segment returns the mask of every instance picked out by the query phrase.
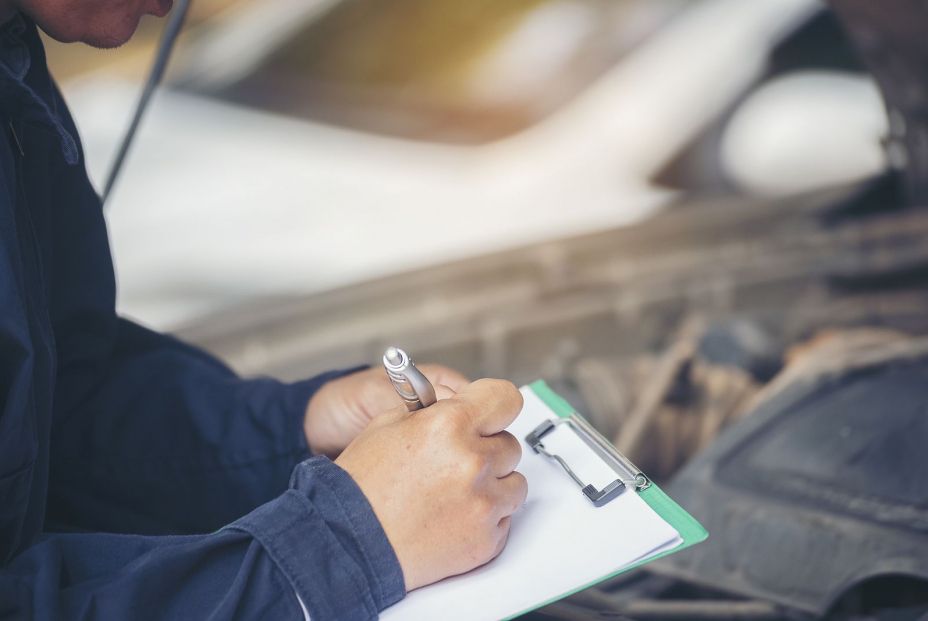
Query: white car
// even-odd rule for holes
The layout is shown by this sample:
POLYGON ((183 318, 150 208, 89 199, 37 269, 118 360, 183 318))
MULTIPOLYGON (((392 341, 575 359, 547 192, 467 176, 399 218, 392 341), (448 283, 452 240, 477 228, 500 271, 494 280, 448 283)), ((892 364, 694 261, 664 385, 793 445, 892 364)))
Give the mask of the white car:
MULTIPOLYGON (((649 179, 757 78, 774 43, 820 7, 815 0, 562 0, 514 3, 520 10, 501 9, 500 3, 408 0, 389 12, 375 0, 347 3, 298 0, 260 0, 228 10, 179 50, 171 83, 153 101, 107 211, 118 276, 120 310, 153 326, 166 329, 250 299, 302 295, 427 265, 641 220, 672 199, 674 194, 651 183, 649 179), (448 20, 427 7, 458 7, 448 20)), ((137 97, 139 83, 95 74, 64 86, 84 141, 91 175, 99 188, 137 97)))

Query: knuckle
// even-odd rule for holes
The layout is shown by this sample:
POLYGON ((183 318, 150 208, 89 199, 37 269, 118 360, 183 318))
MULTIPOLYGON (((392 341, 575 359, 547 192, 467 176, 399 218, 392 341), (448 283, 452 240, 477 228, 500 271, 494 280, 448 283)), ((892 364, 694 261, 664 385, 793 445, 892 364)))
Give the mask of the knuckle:
POLYGON ((520 390, 511 382, 507 382, 508 385, 507 390, 512 400, 512 404, 513 410, 517 411, 521 410, 524 404, 524 398, 520 390))
POLYGON ((459 437, 467 428, 469 424, 469 418, 466 411, 455 397, 440 402, 440 407, 437 411, 431 412, 426 424, 429 433, 436 437, 447 439, 459 437))
POLYGON ((485 551, 485 560, 491 560, 498 556, 502 549, 501 542, 501 537, 495 533, 488 537, 487 545, 485 551))
POLYGON ((479 523, 483 524, 490 520, 495 513, 496 509, 495 502, 490 498, 486 496, 478 496, 473 501, 471 506, 475 520, 479 523))
POLYGON ((506 449, 516 459, 520 459, 523 451, 522 443, 511 433, 507 431, 502 431, 501 435, 504 441, 506 449))
POLYGON ((516 483, 515 488, 516 499, 518 500, 517 506, 523 504, 528 495, 528 483, 526 477, 517 471, 512 473, 512 474, 516 483))
POLYGON ((449 418, 445 425, 444 430, 445 435, 455 439, 458 443, 464 444, 464 439, 471 436, 471 430, 473 426, 468 416, 460 413, 449 418))
POLYGON ((474 564, 478 566, 483 564, 492 559, 496 546, 495 538, 489 533, 482 533, 475 545, 473 551, 473 556, 474 564))
POLYGON ((438 442, 443 443, 447 442, 447 437, 446 424, 442 423, 441 416, 434 416, 410 417, 410 419, 420 426, 430 442, 438 442))
POLYGON ((470 426, 472 405, 464 399, 454 396, 446 400, 447 404, 447 411, 444 416, 448 420, 442 421, 453 425, 456 430, 461 430, 470 426))
POLYGON ((521 410, 524 400, 522 395, 518 388, 513 382, 503 379, 487 379, 482 381, 487 382, 486 387, 492 391, 496 400, 504 402, 507 408, 513 410, 521 410))
POLYGON ((433 405, 434 410, 424 412, 420 415, 414 411, 415 416, 409 418, 417 419, 421 419, 423 424, 431 431, 438 431, 447 426, 448 422, 453 416, 452 407, 440 401, 439 405, 433 405))
POLYGON ((496 528, 494 528, 494 535, 493 539, 494 543, 490 558, 494 558, 501 553, 507 541, 511 527, 511 518, 506 517, 502 520, 496 528))
POLYGON ((468 452, 458 459, 459 471, 464 479, 468 482, 473 482, 479 479, 486 469, 486 461, 484 457, 474 452, 468 452))
POLYGON ((508 516, 499 521, 497 532, 501 542, 505 542, 511 529, 512 518, 508 516))

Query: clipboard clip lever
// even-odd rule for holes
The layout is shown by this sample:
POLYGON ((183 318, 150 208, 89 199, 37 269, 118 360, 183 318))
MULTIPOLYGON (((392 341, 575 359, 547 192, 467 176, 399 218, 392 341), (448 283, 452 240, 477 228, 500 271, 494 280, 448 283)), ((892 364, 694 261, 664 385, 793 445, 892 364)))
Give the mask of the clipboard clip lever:
POLYGON ((583 493, 596 507, 601 507, 620 495, 629 487, 641 491, 650 487, 651 482, 632 462, 619 452, 584 419, 575 413, 568 418, 555 421, 546 420, 525 437, 525 441, 534 451, 558 463, 575 482, 580 486, 583 493), (542 441, 545 436, 555 430, 557 426, 567 424, 593 451, 615 471, 618 477, 601 489, 590 483, 585 483, 561 456, 548 451, 542 441))

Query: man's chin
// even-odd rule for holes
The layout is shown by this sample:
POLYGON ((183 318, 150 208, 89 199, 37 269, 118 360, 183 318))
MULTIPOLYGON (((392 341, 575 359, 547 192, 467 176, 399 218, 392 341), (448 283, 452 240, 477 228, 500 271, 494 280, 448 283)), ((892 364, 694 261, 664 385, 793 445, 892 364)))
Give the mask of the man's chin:
POLYGON ((98 49, 112 49, 120 47, 128 41, 132 34, 126 37, 120 37, 107 35, 98 37, 96 36, 84 37, 80 39, 80 42, 98 49))
POLYGON ((64 29, 48 28, 38 24, 49 36, 63 43, 81 42, 99 49, 110 49, 119 47, 127 42, 134 34, 138 26, 140 17, 130 17, 119 22, 102 24, 94 24, 92 28, 79 31, 71 31, 64 29))
POLYGON ((126 43, 134 34, 138 26, 139 18, 134 20, 109 29, 104 29, 98 32, 85 33, 80 39, 80 41, 95 48, 104 49, 111 49, 119 47, 126 43))

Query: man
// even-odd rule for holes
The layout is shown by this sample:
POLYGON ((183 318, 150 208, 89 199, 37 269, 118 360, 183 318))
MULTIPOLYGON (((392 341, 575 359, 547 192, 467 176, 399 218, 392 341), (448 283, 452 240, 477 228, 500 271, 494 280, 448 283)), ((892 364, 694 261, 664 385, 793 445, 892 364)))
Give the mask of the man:
POLYGON ((88 181, 74 125, 46 67, 36 25, 57 39, 113 47, 130 38, 142 13, 167 14, 171 0, 0 0, 0 147, 0 619, 208 619, 255 618, 370 619, 415 588, 473 568, 493 558, 505 544, 511 515, 526 497, 526 482, 514 469, 521 455, 518 441, 503 430, 519 412, 522 398, 512 384, 491 379, 468 384, 459 374, 442 367, 425 368, 438 387, 439 403, 409 416, 379 370, 334 372, 290 385, 266 379, 242 380, 208 354, 119 318, 114 314, 114 278, 100 202, 88 181))

